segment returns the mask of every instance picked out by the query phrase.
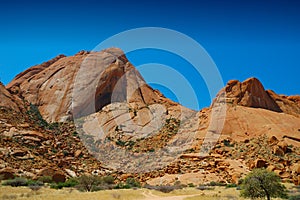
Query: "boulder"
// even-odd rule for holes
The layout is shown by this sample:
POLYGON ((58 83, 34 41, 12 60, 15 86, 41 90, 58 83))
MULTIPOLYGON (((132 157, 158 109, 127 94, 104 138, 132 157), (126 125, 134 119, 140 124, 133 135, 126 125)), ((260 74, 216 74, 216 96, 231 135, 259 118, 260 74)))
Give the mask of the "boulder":
POLYGON ((256 168, 263 168, 267 167, 267 162, 265 160, 261 159, 256 159, 254 163, 255 163, 254 166, 256 168))
POLYGON ((274 146, 273 149, 273 154, 277 155, 278 156, 282 156, 280 157, 284 156, 285 152, 278 146, 274 146))
POLYGON ((232 183, 238 184, 241 177, 241 174, 237 172, 235 172, 231 175, 232 181, 232 183))
POLYGON ((56 170, 51 168, 43 168, 45 169, 41 169, 38 174, 40 176, 48 176, 52 177, 56 172, 56 170))
POLYGON ((226 102, 230 104, 256 108, 261 108, 269 110, 279 112, 283 112, 273 98, 271 98, 259 80, 255 78, 250 78, 242 82, 240 82, 236 80, 230 81, 229 81, 224 89, 219 92, 217 99, 225 93, 226 97, 226 102))
POLYGON ((0 172, 0 181, 1 179, 4 180, 13 179, 15 176, 16 170, 15 170, 11 168, 3 168, 5 169, 1 169, 0 172))
POLYGON ((284 153, 286 153, 288 149, 288 145, 285 141, 281 141, 276 145, 281 148, 284 153))
POLYGON ((300 175, 300 164, 298 163, 297 163, 291 166, 291 168, 292 172, 300 175))
POLYGON ((63 173, 57 172, 53 174, 52 179, 54 182, 58 183, 62 182, 62 183, 66 181, 66 177, 63 173))
POLYGON ((77 150, 76 152, 75 150, 74 157, 77 158, 82 154, 82 151, 81 150, 77 150))
POLYGON ((76 172, 73 171, 69 169, 65 169, 66 172, 69 176, 75 178, 73 177, 77 177, 76 172))
POLYGON ((279 141, 276 136, 272 135, 274 136, 272 136, 269 138, 269 142, 271 145, 276 144, 279 142, 279 141))

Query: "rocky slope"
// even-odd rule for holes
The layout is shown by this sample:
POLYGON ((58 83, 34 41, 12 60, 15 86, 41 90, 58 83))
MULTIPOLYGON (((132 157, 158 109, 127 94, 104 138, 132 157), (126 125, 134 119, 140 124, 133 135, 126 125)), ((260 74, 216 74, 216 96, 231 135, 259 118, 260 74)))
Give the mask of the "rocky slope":
POLYGON ((210 108, 206 108, 198 112, 190 110, 166 98, 159 92, 148 86, 140 74, 128 60, 120 49, 111 48, 98 52, 88 52, 82 51, 75 55, 68 57, 61 55, 47 62, 33 67, 18 75, 6 88, 0 84, 1 103, 1 125, 0 136, 2 148, 0 154, 2 173, 13 170, 34 176, 40 176, 50 168, 55 169, 53 173, 70 176, 83 173, 110 173, 122 180, 132 176, 138 177, 141 181, 155 184, 159 180, 165 179, 166 184, 179 179, 183 182, 203 183, 213 180, 223 182, 235 182, 254 167, 267 167, 277 173, 286 181, 290 180, 298 184, 300 143, 300 97, 279 95, 269 90, 265 90, 259 80, 251 78, 243 82, 231 81, 220 91, 210 108), (199 153, 204 147, 212 151, 203 157, 199 153), (217 123, 224 118, 224 123, 217 123))

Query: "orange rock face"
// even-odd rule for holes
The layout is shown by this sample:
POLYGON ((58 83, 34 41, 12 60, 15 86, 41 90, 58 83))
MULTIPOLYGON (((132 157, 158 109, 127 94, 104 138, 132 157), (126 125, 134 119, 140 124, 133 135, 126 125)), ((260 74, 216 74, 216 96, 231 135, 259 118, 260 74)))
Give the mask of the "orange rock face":
POLYGON ((0 106, 7 107, 12 109, 16 111, 20 111, 20 107, 21 108, 23 107, 22 102, 18 97, 13 95, 7 90, 6 89, 4 85, 0 82, 0 106))
POLYGON ((227 102, 235 105, 239 105, 249 107, 258 108, 262 108, 278 112, 282 111, 278 105, 276 103, 265 90, 263 86, 258 79, 254 78, 250 78, 245 81, 241 83, 241 82, 235 80, 233 81, 229 81, 225 88, 222 92, 226 91, 227 102))
POLYGON ((116 48, 112 48, 98 52, 89 53, 83 51, 73 56, 67 57, 61 55, 51 60, 40 65, 35 66, 18 75, 12 82, 8 84, 7 88, 38 107, 42 115, 48 122, 63 121, 72 119, 73 111, 78 115, 86 116, 113 102, 121 102, 125 101, 138 108, 157 102, 167 102, 174 104, 173 102, 163 97, 161 93, 149 87, 139 73, 128 61, 121 50, 116 48))

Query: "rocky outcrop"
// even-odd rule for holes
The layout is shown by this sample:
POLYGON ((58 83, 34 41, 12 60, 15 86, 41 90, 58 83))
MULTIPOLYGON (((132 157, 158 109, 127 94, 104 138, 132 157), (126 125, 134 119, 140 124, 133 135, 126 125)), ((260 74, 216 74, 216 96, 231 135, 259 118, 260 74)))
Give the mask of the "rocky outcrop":
POLYGON ((72 120, 74 113, 76 117, 89 115, 100 110, 105 106, 114 102, 126 102, 138 109, 154 103, 162 102, 175 105, 175 103, 167 99, 158 91, 154 90, 146 84, 144 80, 139 73, 129 62, 122 51, 116 48, 112 48, 97 52, 86 52, 82 51, 73 56, 67 57, 61 55, 51 60, 40 65, 35 66, 18 75, 7 87, 11 92, 16 93, 24 99, 38 107, 42 116, 49 122, 72 120))
POLYGON ((256 108, 262 108, 278 112, 283 112, 280 108, 276 103, 265 90, 263 86, 259 80, 255 78, 251 78, 244 81, 245 82, 240 82, 236 80, 229 81, 224 89, 223 88, 219 94, 219 95, 225 93, 226 95, 226 102, 230 104, 256 108))
POLYGON ((300 96, 293 96, 279 95, 275 93, 275 92, 271 90, 267 90, 267 92, 280 108, 282 111, 282 112, 299 117, 300 115, 300 96))
POLYGON ((293 96, 279 95, 271 90, 265 90, 262 84, 258 79, 254 78, 250 78, 242 82, 237 80, 233 80, 229 81, 225 87, 219 93, 213 104, 215 104, 220 96, 226 96, 226 103, 229 105, 238 105, 247 107, 267 109, 268 110, 278 112, 283 112, 287 114, 295 115, 296 116, 300 116, 300 96, 293 96))
POLYGON ((4 85, 0 82, 0 106, 10 108, 16 111, 21 111, 19 110, 25 106, 21 105, 24 103, 16 96, 12 94, 7 90, 6 89, 4 85))

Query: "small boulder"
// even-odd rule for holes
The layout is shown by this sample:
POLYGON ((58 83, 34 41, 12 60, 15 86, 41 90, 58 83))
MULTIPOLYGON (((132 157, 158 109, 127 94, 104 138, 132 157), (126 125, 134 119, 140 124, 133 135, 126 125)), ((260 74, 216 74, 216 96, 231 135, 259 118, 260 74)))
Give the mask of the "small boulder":
POLYGON ((15 176, 15 170, 11 168, 5 168, 1 170, 0 171, 0 181, 1 179, 4 180, 13 179, 15 176))
POLYGON ((286 153, 288 149, 288 146, 286 142, 284 141, 282 141, 280 142, 276 145, 282 149, 284 153, 286 153))
POLYGON ((63 173, 57 172, 52 176, 52 180, 57 183, 62 182, 62 183, 66 181, 66 177, 63 173))
POLYGON ((267 167, 267 162, 265 160, 261 159, 256 159, 254 163, 255 163, 254 167, 255 165, 255 168, 262 168, 267 167))
POLYGON ((278 146, 274 146, 273 149, 273 154, 279 156, 284 156, 285 152, 278 146))
POLYGON ((75 158, 79 157, 82 153, 82 151, 81 150, 77 150, 76 152, 75 150, 74 156, 75 158))
POLYGON ((298 163, 297 163, 293 165, 292 166, 291 168, 293 173, 300 174, 300 164, 298 163))
POLYGON ((276 136, 274 136, 274 135, 269 138, 269 143, 272 144, 277 144, 279 141, 276 136))
POLYGON ((51 168, 45 168, 41 170, 40 170, 38 174, 40 176, 49 176, 52 177, 55 173, 57 171, 51 168))
POLYGON ((73 178, 77 177, 76 172, 73 171, 69 169, 65 169, 66 173, 71 177, 73 178))

